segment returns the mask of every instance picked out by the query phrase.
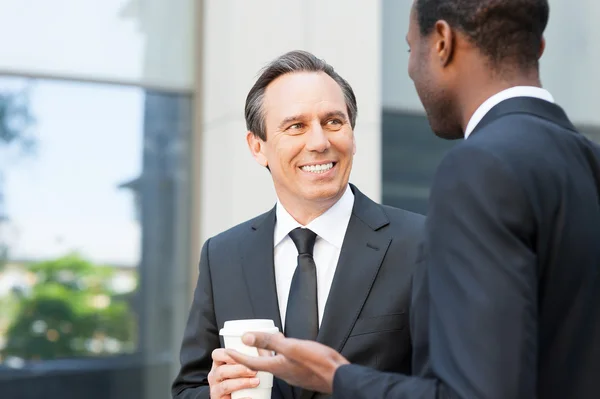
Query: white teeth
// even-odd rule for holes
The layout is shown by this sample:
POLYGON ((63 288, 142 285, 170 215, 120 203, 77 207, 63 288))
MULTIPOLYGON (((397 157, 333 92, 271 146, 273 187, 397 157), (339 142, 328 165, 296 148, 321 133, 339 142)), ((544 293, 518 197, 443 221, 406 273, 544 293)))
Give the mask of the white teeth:
POLYGON ((315 165, 311 165, 303 166, 301 169, 306 172, 315 173, 322 173, 326 172, 332 168, 333 168, 333 162, 326 164, 315 165))

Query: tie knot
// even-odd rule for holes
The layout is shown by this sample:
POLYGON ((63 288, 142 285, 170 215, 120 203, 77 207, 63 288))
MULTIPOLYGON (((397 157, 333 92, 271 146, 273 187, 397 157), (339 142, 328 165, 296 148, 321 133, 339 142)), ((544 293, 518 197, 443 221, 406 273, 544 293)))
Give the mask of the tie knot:
POLYGON ((303 228, 296 228, 289 233, 289 235, 296 247, 299 255, 306 254, 313 255, 313 251, 317 235, 309 229, 303 228))

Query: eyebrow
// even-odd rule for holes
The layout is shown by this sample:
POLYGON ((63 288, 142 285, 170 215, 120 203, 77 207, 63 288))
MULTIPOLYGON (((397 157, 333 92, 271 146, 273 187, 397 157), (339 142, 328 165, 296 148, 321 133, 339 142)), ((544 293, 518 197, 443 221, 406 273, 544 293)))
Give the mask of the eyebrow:
POLYGON ((296 115, 288 117, 287 117, 279 124, 278 129, 280 130, 290 123, 299 121, 303 119, 304 117, 304 115, 299 114, 301 115, 296 115))
MULTIPOLYGON (((287 125, 293 122, 297 122, 305 119, 305 115, 300 114, 298 115, 290 116, 282 120, 278 127, 279 130, 283 129, 287 125)), ((347 122, 347 118, 344 112, 340 111, 331 111, 323 115, 323 119, 329 119, 335 117, 342 119, 343 122, 347 122)))
POLYGON ((333 111, 329 112, 324 115, 324 119, 329 119, 333 117, 336 117, 340 119, 344 122, 348 121, 347 120, 346 114, 344 112, 340 111, 333 111))

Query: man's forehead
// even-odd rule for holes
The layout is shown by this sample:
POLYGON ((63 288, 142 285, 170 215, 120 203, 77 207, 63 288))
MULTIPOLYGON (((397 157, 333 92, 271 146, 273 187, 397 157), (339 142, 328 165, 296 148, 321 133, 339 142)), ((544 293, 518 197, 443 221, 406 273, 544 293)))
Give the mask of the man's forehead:
POLYGON ((316 96, 328 94, 330 96, 341 95, 343 98, 343 93, 341 88, 336 81, 324 72, 301 71, 297 72, 287 73, 277 78, 268 85, 265 91, 265 97, 275 97, 273 100, 281 101, 283 99, 302 97, 308 98, 316 96))
POLYGON ((297 113, 306 112, 310 110, 317 112, 333 112, 345 109, 345 100, 343 92, 340 86, 330 77, 324 73, 314 72, 301 72, 283 75, 274 81, 266 88, 264 100, 264 110, 268 115, 269 111, 274 114, 297 113))

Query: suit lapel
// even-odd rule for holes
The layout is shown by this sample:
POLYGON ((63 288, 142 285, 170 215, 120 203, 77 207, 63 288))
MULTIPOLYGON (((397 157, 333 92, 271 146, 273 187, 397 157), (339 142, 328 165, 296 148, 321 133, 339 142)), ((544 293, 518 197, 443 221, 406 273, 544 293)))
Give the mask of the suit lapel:
POLYGON ((391 240, 388 236, 378 236, 373 230, 357 217, 353 215, 349 224, 348 229, 324 312, 323 318, 317 341, 335 349, 341 351, 349 334, 353 327, 371 289, 391 240))
POLYGON ((275 210, 273 209, 254 222, 251 230, 248 234, 241 251, 242 257, 241 263, 249 294, 254 315, 255 318, 266 319, 272 319, 281 331, 281 323, 278 302, 274 269, 273 244, 273 239, 275 220, 275 210))
MULTIPOLYGON (((275 207, 271 211, 256 219, 242 244, 242 256, 241 263, 253 311, 253 317, 259 319, 270 319, 274 321, 279 330, 283 332, 278 301, 274 268, 274 230, 276 218, 275 207)), ((281 391, 284 398, 293 398, 292 388, 286 383, 276 378, 275 383, 281 391)))
MULTIPOLYGON (((342 350, 348 337, 369 294, 391 241, 390 237, 378 230, 387 225, 389 221, 382 208, 362 194, 356 187, 351 186, 355 196, 355 201, 352 215, 347 229, 331 289, 328 298, 318 336, 317 341, 338 351, 342 350)), ((312 397, 306 391, 302 398, 312 397)))

